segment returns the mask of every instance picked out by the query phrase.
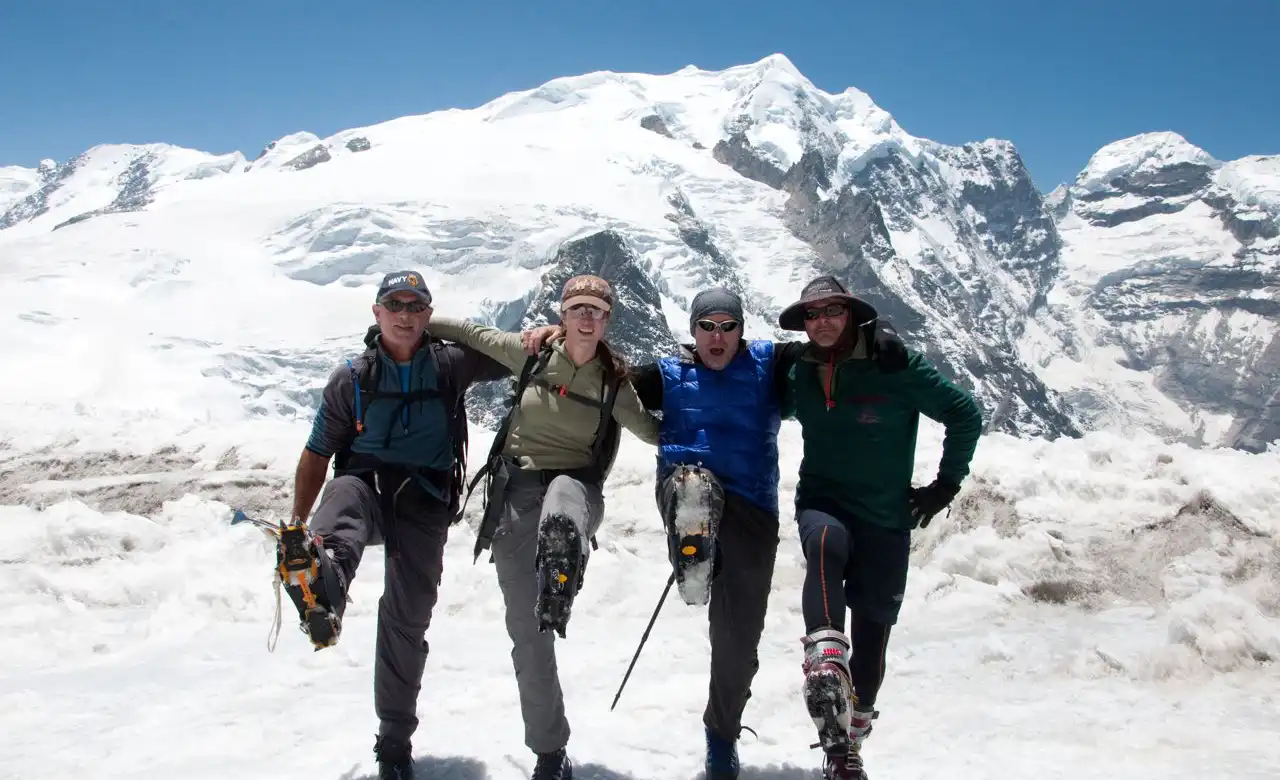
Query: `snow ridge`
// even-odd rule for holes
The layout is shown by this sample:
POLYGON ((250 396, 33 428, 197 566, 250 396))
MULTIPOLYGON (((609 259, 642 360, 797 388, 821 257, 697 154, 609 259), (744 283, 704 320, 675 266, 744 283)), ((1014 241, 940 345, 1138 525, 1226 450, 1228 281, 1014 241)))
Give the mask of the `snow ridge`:
POLYGON ((1178 166, 1200 166, 1215 168, 1222 164, 1205 151, 1191 144, 1179 134, 1168 131, 1142 134, 1109 144, 1096 152, 1076 179, 1075 186, 1079 191, 1087 193, 1106 189, 1114 179, 1146 174, 1178 166))

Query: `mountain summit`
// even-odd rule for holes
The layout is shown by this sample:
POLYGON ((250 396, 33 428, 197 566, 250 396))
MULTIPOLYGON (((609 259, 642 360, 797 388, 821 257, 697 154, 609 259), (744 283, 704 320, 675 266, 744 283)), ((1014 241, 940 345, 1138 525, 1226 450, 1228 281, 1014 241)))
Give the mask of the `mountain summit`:
MULTIPOLYGON (((1258 449, 1279 432, 1256 373, 1274 365, 1276 201, 1272 157, 1221 163, 1173 133, 1152 133, 1100 149, 1074 183, 1044 199, 1011 142, 990 139, 953 147, 910 135, 863 91, 821 91, 780 53, 748 64, 711 72, 690 66, 666 75, 602 72, 563 78, 471 108, 410 116, 321 138, 301 130, 274 141, 256 155, 214 155, 162 145, 98 147, 54 166, 0 170, 0 257, 11 274, 37 290, 54 282, 37 270, 91 261, 127 299, 154 297, 164 285, 166 306, 197 302, 202 290, 237 290, 219 304, 233 323, 254 323, 256 305, 286 299, 348 305, 352 286, 367 290, 384 272, 409 265, 423 269, 442 311, 475 315, 506 328, 546 320, 552 287, 568 268, 624 267, 619 283, 639 309, 612 334, 645 361, 686 340, 687 304, 698 290, 717 283, 737 290, 747 303, 749 336, 795 338, 775 331, 776 316, 817 273, 833 273, 868 299, 943 370, 977 394, 994 429, 1039 436, 1074 435, 1093 426, 1156 427, 1169 438, 1258 449), (1196 369, 1212 353, 1213 371, 1196 369), (1186 254, 1161 249, 1186 243, 1186 254)), ((249 356, 262 350, 309 355, 341 351, 357 330, 355 314, 313 318, 313 330, 290 333, 204 321, 192 326, 222 350, 199 359, 260 413, 304 414, 311 397, 272 395, 249 356)), ((177 337, 172 327, 137 313, 129 326, 154 338, 177 337)), ((35 344, 49 336, 39 316, 23 322, 35 344)))

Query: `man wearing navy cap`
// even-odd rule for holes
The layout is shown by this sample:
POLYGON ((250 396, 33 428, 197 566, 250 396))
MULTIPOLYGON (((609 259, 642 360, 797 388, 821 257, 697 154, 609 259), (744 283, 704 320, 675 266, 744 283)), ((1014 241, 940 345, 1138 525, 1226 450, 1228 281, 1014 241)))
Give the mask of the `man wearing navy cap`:
POLYGON ((428 331, 433 297, 417 271, 399 271, 385 275, 371 310, 376 322, 365 335, 365 352, 339 366, 330 376, 295 475, 293 525, 282 536, 276 572, 298 611, 302 627, 317 650, 337 643, 348 588, 368 544, 383 544, 385 553, 384 591, 379 603, 374 678, 375 709, 381 724, 374 748, 383 780, 412 779, 411 737, 417 726, 416 705, 428 649, 424 638, 437 597, 448 526, 459 518, 467 433, 464 393, 473 382, 501 379, 511 374, 505 367, 478 352, 431 338, 428 331), (325 491, 308 524, 307 520, 322 485, 325 491), (324 485, 330 459, 334 459, 334 478, 324 485))

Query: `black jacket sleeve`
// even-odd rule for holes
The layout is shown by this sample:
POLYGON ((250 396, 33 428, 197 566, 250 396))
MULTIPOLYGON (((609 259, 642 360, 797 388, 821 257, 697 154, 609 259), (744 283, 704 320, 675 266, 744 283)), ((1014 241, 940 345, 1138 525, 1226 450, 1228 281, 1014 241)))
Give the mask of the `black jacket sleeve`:
POLYGON ((781 403, 785 397, 789 372, 791 368, 807 346, 808 342, 774 342, 773 369, 773 385, 775 398, 781 403))
POLYGON ((632 372, 631 382, 642 404, 646 410, 653 411, 661 410, 663 406, 663 384, 660 370, 656 362, 646 365, 635 367, 632 372))

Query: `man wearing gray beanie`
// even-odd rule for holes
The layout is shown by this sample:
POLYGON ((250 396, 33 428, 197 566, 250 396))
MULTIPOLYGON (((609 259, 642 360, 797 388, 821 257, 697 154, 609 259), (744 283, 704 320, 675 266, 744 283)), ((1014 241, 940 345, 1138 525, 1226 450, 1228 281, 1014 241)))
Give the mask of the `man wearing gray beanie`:
POLYGON ((736 746, 743 714, 758 665, 757 648, 763 630, 779 537, 777 436, 781 419, 775 375, 781 351, 772 341, 744 339, 744 307, 738 294, 723 286, 700 291, 691 302, 689 325, 694 343, 682 345, 680 353, 638 368, 632 382, 646 408, 662 410, 656 494, 669 542, 669 554, 682 598, 687 604, 708 605, 711 659, 708 701, 704 714, 707 780, 733 780, 740 772, 736 746))

